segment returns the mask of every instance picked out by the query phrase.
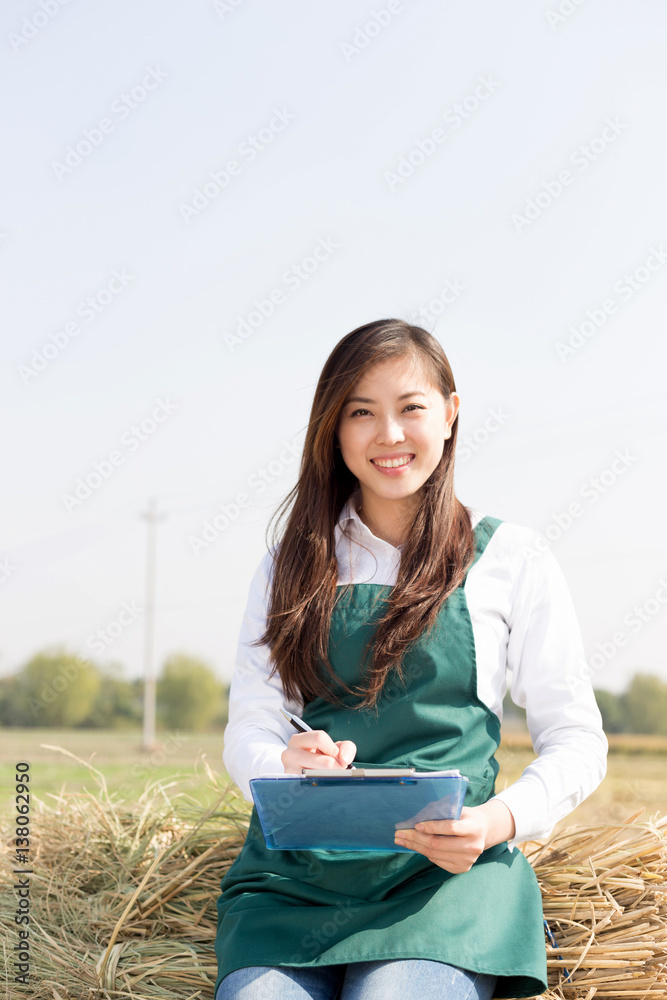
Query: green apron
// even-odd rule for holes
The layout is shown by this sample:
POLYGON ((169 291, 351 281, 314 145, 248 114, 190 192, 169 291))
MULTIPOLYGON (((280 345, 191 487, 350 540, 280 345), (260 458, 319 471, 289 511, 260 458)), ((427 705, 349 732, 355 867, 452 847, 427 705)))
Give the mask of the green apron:
MULTIPOLYGON (((506 842, 484 851, 468 873, 450 874, 420 854, 346 851, 267 850, 255 807, 242 850, 222 880, 215 947, 218 966, 217 986, 228 973, 247 966, 320 966, 395 959, 429 959, 498 977, 495 998, 533 997, 546 989, 546 961, 541 894, 533 869, 519 850, 509 851, 506 842)), ((479 805, 493 796, 498 766, 494 756, 500 741, 499 719, 478 697, 473 631, 463 584, 446 600, 431 631, 417 639, 404 659, 405 682, 387 681, 377 712, 352 710, 353 699, 348 697, 344 708, 318 698, 306 706, 302 718, 314 729, 326 730, 334 740, 350 739, 357 745, 356 765, 415 766, 420 772, 457 767, 469 780, 465 806, 479 805)), ((360 583, 341 588, 331 621, 328 656, 337 676, 350 685, 358 682, 366 643, 371 639, 392 588, 388 585, 360 583)), ((501 521, 487 516, 475 526, 476 562, 501 521)))

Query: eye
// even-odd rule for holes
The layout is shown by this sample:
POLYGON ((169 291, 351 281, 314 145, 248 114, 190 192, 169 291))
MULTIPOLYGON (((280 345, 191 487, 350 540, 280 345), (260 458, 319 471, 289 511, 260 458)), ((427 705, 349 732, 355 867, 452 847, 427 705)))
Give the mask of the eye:
MULTIPOLYGON (((426 408, 418 404, 409 404, 403 409, 408 411, 413 410, 423 410, 426 408)), ((366 409, 360 408, 352 412, 348 415, 352 418, 359 414, 366 414, 370 412, 366 409)))

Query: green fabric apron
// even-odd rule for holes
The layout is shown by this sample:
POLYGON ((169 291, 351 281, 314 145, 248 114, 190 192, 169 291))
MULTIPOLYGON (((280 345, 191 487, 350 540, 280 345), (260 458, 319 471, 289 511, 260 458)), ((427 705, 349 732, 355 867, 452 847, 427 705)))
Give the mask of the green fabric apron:
MULTIPOLYGON (((215 991, 223 977, 239 968, 262 965, 310 967, 392 959, 428 959, 499 977, 494 997, 531 997, 546 990, 546 961, 541 894, 533 869, 520 851, 509 852, 506 842, 484 851, 468 873, 450 874, 417 852, 270 851, 266 848, 255 807, 243 848, 222 881, 215 946, 218 968, 215 991)), ((474 637, 463 584, 447 599, 430 633, 419 638, 404 659, 405 683, 387 682, 377 712, 352 710, 352 698, 341 708, 319 698, 308 704, 302 716, 312 728, 326 730, 334 740, 350 739, 357 745, 356 765, 415 766, 421 772, 456 767, 469 778, 465 806, 482 804, 494 794, 500 729, 498 717, 478 699, 474 637)), ((357 583, 340 589, 331 624, 328 653, 335 671, 347 684, 358 682, 366 643, 371 639, 392 588, 387 585, 357 583)), ((487 516, 475 527, 476 561, 501 521, 487 516)))

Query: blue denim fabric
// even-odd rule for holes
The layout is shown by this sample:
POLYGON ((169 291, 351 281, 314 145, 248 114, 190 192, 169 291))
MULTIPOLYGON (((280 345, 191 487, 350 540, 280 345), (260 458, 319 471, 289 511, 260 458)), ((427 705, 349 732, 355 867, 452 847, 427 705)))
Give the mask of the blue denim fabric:
POLYGON ((226 976, 219 985, 215 1000, 409 1000, 414 997, 420 1000, 492 1000, 497 977, 465 971, 437 961, 410 959, 402 960, 363 962, 313 968, 259 966, 240 969, 226 976))

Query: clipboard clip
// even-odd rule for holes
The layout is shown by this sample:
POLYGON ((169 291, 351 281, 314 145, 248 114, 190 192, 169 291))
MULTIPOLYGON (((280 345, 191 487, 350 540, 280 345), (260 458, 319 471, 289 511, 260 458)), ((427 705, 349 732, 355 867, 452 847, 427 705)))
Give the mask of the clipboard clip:
POLYGON ((377 768, 353 768, 349 770, 302 768, 302 776, 309 777, 345 779, 357 777, 409 777, 413 775, 415 771, 415 767, 408 767, 386 768, 379 767, 377 768))

